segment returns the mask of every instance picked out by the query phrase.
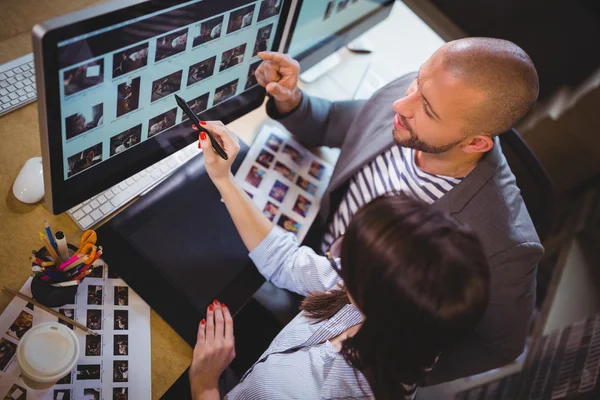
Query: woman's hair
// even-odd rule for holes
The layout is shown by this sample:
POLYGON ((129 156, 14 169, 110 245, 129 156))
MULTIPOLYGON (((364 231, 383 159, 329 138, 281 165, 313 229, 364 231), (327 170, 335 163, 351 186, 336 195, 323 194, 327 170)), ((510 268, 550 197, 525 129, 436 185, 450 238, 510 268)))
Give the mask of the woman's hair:
POLYGON ((348 293, 365 317, 360 330, 343 342, 341 353, 350 365, 364 374, 377 400, 402 398, 406 391, 403 384, 421 383, 428 369, 433 366, 439 354, 453 346, 476 326, 482 317, 488 303, 489 273, 487 259, 479 241, 473 232, 440 211, 435 210, 425 203, 404 195, 378 197, 356 213, 347 229, 342 243, 340 276, 345 284, 341 289, 325 293, 311 293, 304 301, 301 308, 317 321, 330 318, 349 302, 348 293))

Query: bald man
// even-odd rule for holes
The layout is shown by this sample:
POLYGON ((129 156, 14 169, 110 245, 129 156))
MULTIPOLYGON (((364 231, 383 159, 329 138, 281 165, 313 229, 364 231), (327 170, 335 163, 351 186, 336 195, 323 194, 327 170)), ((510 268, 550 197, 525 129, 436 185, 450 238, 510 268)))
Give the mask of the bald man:
MULTIPOLYGON (((257 80, 270 94, 267 111, 271 118, 278 120, 301 141, 308 145, 342 148, 332 179, 321 203, 319 218, 313 227, 313 233, 320 228, 318 248, 324 253, 336 237, 342 235, 356 210, 376 197, 391 192, 405 192, 449 213, 476 231, 487 254, 491 270, 491 295, 485 316, 471 336, 460 345, 442 354, 428 379, 428 383, 438 383, 500 367, 514 360, 523 350, 535 302, 536 269, 543 250, 512 173, 501 151, 497 136, 510 128, 531 109, 538 95, 538 77, 531 60, 522 49, 508 41, 485 38, 467 38, 447 43, 438 50, 414 73, 401 77, 379 90, 368 100, 332 102, 306 95, 297 86, 299 67, 297 62, 286 55, 268 52, 258 53, 263 62, 256 71, 257 80)), ((445 290, 453 290, 449 282, 445 290)))

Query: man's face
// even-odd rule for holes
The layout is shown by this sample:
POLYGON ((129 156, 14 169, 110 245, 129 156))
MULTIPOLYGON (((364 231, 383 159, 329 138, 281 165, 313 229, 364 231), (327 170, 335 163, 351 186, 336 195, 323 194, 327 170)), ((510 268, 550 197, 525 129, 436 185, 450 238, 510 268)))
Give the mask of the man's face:
POLYGON ((459 146, 463 146, 471 139, 465 133, 465 129, 468 125, 468 112, 475 107, 483 100, 485 95, 482 91, 467 85, 462 81, 445 70, 442 64, 445 51, 443 47, 421 66, 417 77, 408 88, 404 97, 395 101, 392 108, 395 112, 393 132, 395 141, 402 146, 429 153, 442 153, 459 146))

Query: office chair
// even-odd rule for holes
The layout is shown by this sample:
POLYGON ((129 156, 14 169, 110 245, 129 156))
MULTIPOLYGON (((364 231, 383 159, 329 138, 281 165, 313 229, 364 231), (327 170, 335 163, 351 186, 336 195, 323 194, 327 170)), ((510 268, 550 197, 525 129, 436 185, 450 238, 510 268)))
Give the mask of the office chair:
POLYGON ((547 173, 535 154, 514 128, 498 136, 502 151, 516 179, 516 182, 540 240, 543 242, 552 227, 554 207, 555 195, 554 187, 547 173))

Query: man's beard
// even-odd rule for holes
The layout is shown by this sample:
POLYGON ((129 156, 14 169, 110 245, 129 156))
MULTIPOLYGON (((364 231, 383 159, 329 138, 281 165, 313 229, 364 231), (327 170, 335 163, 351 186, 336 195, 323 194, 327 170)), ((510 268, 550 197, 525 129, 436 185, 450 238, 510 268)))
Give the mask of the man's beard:
MULTIPOLYGON (((421 140, 408 124, 406 120, 403 116, 399 116, 402 123, 409 133, 410 137, 406 139, 396 140, 397 144, 403 147, 409 148, 426 153, 430 153, 435 154, 443 153, 455 147, 461 141, 454 141, 448 144, 439 146, 429 144, 421 140)), ((395 132, 395 128, 393 128, 393 135, 395 132)))

